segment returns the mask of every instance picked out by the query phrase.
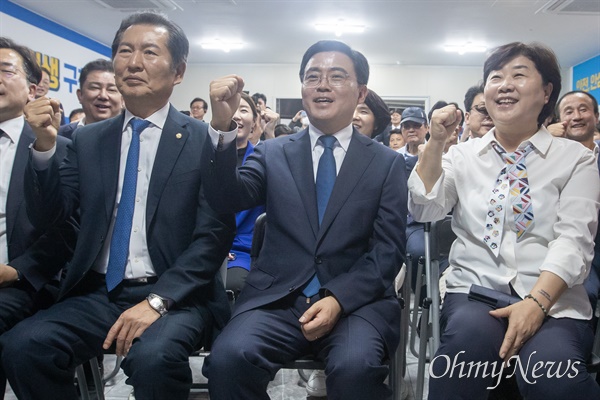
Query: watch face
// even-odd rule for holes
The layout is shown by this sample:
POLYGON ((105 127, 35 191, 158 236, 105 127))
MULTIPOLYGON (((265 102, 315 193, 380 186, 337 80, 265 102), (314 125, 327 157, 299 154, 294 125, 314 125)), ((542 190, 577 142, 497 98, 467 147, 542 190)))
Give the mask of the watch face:
POLYGON ((153 308, 157 309, 161 309, 162 307, 162 302, 159 298, 155 297, 154 297, 150 299, 150 304, 153 308))

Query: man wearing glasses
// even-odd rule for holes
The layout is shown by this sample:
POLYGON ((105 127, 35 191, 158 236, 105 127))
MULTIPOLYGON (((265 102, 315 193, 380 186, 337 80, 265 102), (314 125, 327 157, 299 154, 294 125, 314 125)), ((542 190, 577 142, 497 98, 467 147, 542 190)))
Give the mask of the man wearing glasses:
MULTIPOLYGON (((30 316, 39 309, 49 307, 54 299, 51 293, 57 291, 58 282, 57 274, 71 257, 77 233, 77 224, 71 219, 46 230, 35 228, 28 217, 24 197, 24 179, 30 147, 35 138, 32 128, 23 116, 23 109, 29 100, 34 99, 37 85, 42 75, 34 54, 29 48, 14 43, 11 39, 0 37, 0 300, 0 334, 4 334, 20 321, 30 316)), ((61 159, 65 156, 68 139, 60 137, 57 141, 56 155, 61 159)), ((0 398, 3 398, 6 381, 4 371, 0 369, 0 398)))
POLYGON ((467 129, 463 135, 466 135, 467 131, 469 132, 469 137, 476 138, 484 136, 494 125, 486 110, 483 95, 483 84, 470 87, 465 95, 464 103, 465 107, 465 122, 467 129))
POLYGON ((211 206, 219 213, 246 209, 266 202, 267 225, 265 241, 258 259, 249 274, 230 321, 216 341, 204 367, 204 373, 209 379, 210 396, 219 399, 268 399, 267 386, 281 366, 304 355, 312 355, 326 361, 328 399, 386 399, 392 393, 384 383, 389 370, 382 361, 395 351, 399 337, 399 309, 392 283, 405 256, 406 184, 404 157, 360 134, 351 124, 355 107, 366 98, 369 69, 367 60, 362 54, 337 41, 321 41, 310 47, 304 55, 300 69, 303 106, 310 120, 309 128, 296 134, 269 140, 259 144, 243 166, 237 169, 234 141, 237 126, 232 121, 244 84, 241 76, 231 75, 211 82, 212 145, 205 146, 205 192, 211 206))

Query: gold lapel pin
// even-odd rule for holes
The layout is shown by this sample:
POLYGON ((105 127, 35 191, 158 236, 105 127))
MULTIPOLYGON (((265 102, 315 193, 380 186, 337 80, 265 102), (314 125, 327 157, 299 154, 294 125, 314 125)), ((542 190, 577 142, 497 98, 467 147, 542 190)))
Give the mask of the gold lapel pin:
POLYGON ((177 139, 181 139, 182 138, 182 134, 180 133, 178 133, 175 135, 177 139))

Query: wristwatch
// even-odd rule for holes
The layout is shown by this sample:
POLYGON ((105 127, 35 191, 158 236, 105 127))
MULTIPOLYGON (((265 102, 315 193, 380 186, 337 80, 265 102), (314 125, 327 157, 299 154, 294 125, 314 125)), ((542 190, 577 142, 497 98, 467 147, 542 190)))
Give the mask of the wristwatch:
POLYGON ((149 304, 153 309, 159 313, 161 317, 167 314, 168 310, 168 304, 167 300, 153 293, 151 293, 147 296, 147 300, 149 304))

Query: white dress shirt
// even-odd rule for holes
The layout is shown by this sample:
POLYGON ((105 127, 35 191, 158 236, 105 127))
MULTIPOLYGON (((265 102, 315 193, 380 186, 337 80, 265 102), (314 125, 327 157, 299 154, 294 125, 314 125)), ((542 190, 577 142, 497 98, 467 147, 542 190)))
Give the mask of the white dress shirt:
MULTIPOLYGON (((140 150, 138 168, 138 176, 136 188, 136 199, 133 217, 129 248, 129 253, 124 278, 131 279, 156 276, 148 250, 146 234, 146 210, 148 191, 152 171, 161 135, 169 110, 170 105, 168 102, 165 106, 147 118, 151 123, 140 135, 140 150)), ((108 262, 110 244, 118 207, 121 195, 127 158, 132 136, 132 131, 129 121, 135 116, 126 109, 122 132, 123 137, 121 142, 119 176, 115 205, 109 230, 103 247, 92 269, 105 275, 108 262)), ((44 153, 33 150, 34 164, 36 169, 44 169, 43 159, 49 159, 47 154, 56 150, 54 149, 44 153)))
MULTIPOLYGON (((336 175, 339 174, 340 169, 348 149, 352 137, 353 129, 351 124, 332 135, 338 140, 334 146, 333 152, 336 163, 336 175)), ((310 138, 312 153, 314 179, 316 183, 316 178, 319 160, 324 151, 324 147, 317 139, 324 134, 310 123, 308 130, 310 138)), ((217 149, 220 134, 223 135, 222 147, 221 150, 227 149, 229 145, 235 141, 237 134, 237 124, 234 130, 227 132, 218 131, 209 125, 209 134, 214 148, 217 149)))
POLYGON ((497 259, 483 241, 486 217, 491 191, 504 162, 490 144, 495 138, 494 128, 485 135, 451 147, 442 160, 443 172, 430 193, 425 194, 425 188, 415 168, 409 178, 409 210, 417 221, 435 221, 441 219, 454 208, 452 225, 457 238, 452 246, 449 258, 450 268, 446 278, 447 292, 468 293, 471 284, 482 285, 509 294, 511 285, 521 298, 530 292, 542 271, 550 271, 564 280, 568 287, 549 312, 550 316, 589 319, 592 315, 590 303, 582 283, 588 274, 593 257, 600 196, 600 181, 594 153, 579 143, 566 139, 553 137, 543 126, 529 141, 536 148, 526 157, 526 164, 534 217, 534 221, 519 243, 509 196, 505 199, 505 219, 499 254, 497 259))
POLYGON ((7 197, 17 148, 24 125, 24 117, 20 116, 0 123, 0 129, 5 132, 0 135, 0 263, 7 264, 9 260, 8 255, 6 208, 7 197))

